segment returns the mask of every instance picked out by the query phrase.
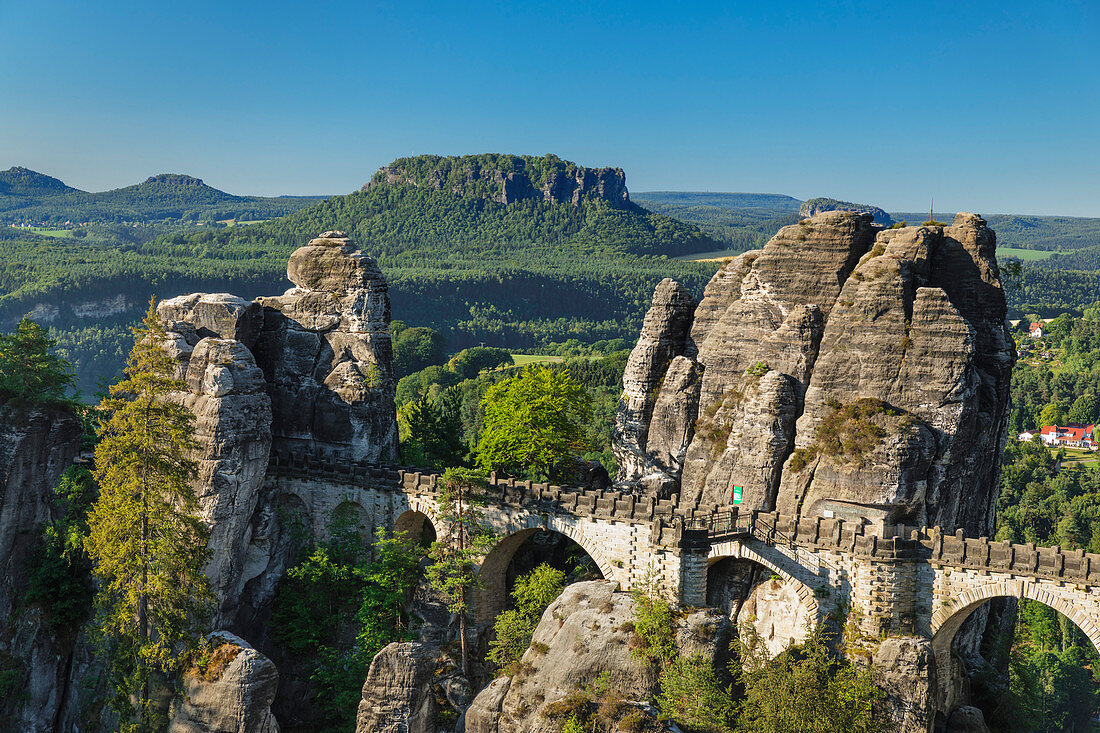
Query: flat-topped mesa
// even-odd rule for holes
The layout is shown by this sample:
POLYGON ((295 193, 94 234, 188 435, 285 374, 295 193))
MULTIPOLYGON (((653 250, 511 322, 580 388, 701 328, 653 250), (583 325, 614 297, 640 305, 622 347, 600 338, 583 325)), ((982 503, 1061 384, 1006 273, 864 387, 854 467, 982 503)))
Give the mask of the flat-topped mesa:
MULTIPOLYGON (((1006 434, 1009 381, 1014 352, 1004 322, 1006 308, 994 254, 995 236, 978 215, 959 214, 951 226, 881 229, 866 212, 828 211, 782 229, 762 250, 746 253, 725 264, 711 280, 688 331, 664 334, 666 342, 686 344, 676 359, 644 360, 652 348, 644 333, 630 363, 649 364, 652 373, 628 380, 657 386, 644 405, 675 401, 691 414, 686 426, 660 409, 630 409, 635 396, 624 377, 624 398, 617 421, 617 453, 637 453, 639 435, 646 455, 655 435, 675 432, 689 443, 681 466, 661 488, 665 493, 680 491, 681 501, 723 505, 732 502, 734 485, 741 487, 742 507, 813 516, 830 516, 960 527, 976 537, 991 532, 1000 458, 1006 434)), ((638 463, 620 460, 620 484, 641 486, 638 463)))
POLYGON ((448 191, 460 196, 483 198, 505 204, 526 200, 577 204, 592 200, 602 200, 618 206, 630 206, 625 173, 621 168, 589 168, 553 156, 521 156, 497 154, 460 156, 421 156, 399 159, 381 168, 362 188, 366 190, 379 185, 408 186, 448 191))
POLYGON ((388 285, 374 260, 359 250, 344 232, 329 231, 295 251, 288 262, 288 277, 296 286, 281 296, 259 298, 264 314, 263 327, 255 347, 256 360, 270 386, 273 414, 273 440, 276 447, 328 448, 357 460, 378 460, 396 457, 397 433, 394 400, 396 385, 393 374, 388 285))

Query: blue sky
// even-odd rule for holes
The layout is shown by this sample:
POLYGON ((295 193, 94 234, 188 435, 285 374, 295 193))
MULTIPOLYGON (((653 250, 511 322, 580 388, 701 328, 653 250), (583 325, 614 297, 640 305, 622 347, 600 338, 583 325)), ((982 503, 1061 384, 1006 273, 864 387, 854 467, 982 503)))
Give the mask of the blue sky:
POLYGON ((825 195, 901 210, 924 210, 933 194, 937 210, 1100 216, 1100 2, 919 2, 607 3, 231 2, 77 2, 0 0, 0 168, 22 164, 91 191, 127 185, 159 172, 187 172, 229 192, 267 194, 347 193, 395 157, 420 153, 553 152, 582 164, 622 166, 631 189, 776 192, 803 198, 825 195))

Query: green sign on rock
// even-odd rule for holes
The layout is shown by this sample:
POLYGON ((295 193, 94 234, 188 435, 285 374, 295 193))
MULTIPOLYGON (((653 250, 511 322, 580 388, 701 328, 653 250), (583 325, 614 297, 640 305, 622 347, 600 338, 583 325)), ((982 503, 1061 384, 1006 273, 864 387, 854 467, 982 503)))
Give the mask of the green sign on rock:
POLYGON ((739 505, 742 500, 743 487, 734 485, 733 488, 733 499, 732 497, 733 504, 739 505))

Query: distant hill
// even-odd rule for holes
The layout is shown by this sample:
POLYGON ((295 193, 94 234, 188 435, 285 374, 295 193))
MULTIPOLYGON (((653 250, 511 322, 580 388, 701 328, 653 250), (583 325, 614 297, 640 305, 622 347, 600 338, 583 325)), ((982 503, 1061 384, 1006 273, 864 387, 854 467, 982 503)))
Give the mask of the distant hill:
POLYGON ((802 202, 798 199, 783 194, 700 192, 653 191, 632 194, 632 200, 648 208, 650 203, 688 207, 702 206, 737 210, 758 210, 782 213, 797 213, 802 202))
POLYGON ((235 196, 206 185, 201 179, 181 174, 163 174, 151 177, 139 184, 103 192, 86 192, 68 186, 58 179, 24 168, 16 167, 0 173, 0 223, 40 223, 85 222, 104 223, 177 221, 264 220, 294 212, 324 199, 325 197, 275 197, 235 196))
POLYGON ((14 167, 4 171, 0 171, 0 193, 7 196, 26 197, 50 196, 67 193, 82 193, 77 189, 71 188, 58 179, 31 170, 23 167, 14 167))
MULTIPOLYGON (((998 247, 1069 252, 1080 249, 1100 246, 1100 218, 1003 214, 983 214, 983 217, 996 232, 998 247)), ((1077 266, 1083 262, 1094 261, 1089 258, 1070 260, 1055 256, 1039 264, 1043 267, 1081 269, 1100 269, 1100 265, 1084 268, 1077 266)), ((899 212, 892 215, 897 219, 906 221, 911 224, 920 224, 928 219, 928 213, 899 212)), ((949 223, 954 218, 954 212, 936 212, 935 219, 949 223)))
MULTIPOLYGON (((245 297, 281 293, 291 284, 284 278, 289 253, 325 230, 344 229, 377 260, 389 282, 394 317, 413 325, 433 326, 446 334, 451 350, 477 344, 519 348, 575 338, 585 341, 636 337, 657 282, 672 276, 700 296, 714 264, 675 261, 673 257, 722 247, 696 226, 634 206, 626 195, 625 175, 615 169, 587 169, 559 159, 524 159, 526 197, 506 203, 496 200, 496 168, 489 177, 467 178, 464 166, 472 160, 427 158, 396 161, 405 173, 380 179, 364 190, 327 200, 262 224, 167 234, 149 242, 115 245, 77 243, 70 239, 5 243, 0 249, 0 327, 6 328, 28 311, 54 326, 86 389, 102 374, 113 374, 122 362, 127 325, 140 315, 151 293, 163 297, 194 291, 232 292, 245 297), (543 186, 558 179, 548 190, 568 193, 542 198, 543 186), (624 200, 610 184, 622 176, 624 200), (454 180, 477 182, 454 191, 454 180)), ((202 189, 191 181, 158 181, 160 186, 202 189)))
POLYGON ((869 213, 873 216, 875 223, 885 226, 890 226, 894 224, 894 219, 884 210, 876 206, 865 204, 861 204, 824 197, 808 199, 802 203, 799 210, 799 215, 803 217, 811 217, 819 213, 830 211, 853 211, 869 213))

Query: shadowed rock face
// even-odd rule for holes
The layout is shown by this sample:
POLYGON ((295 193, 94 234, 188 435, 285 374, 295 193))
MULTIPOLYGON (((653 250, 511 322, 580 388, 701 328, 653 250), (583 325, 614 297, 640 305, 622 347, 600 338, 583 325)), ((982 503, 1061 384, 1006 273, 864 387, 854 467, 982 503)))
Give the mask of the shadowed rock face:
POLYGON ((687 350, 690 354, 688 332, 696 303, 690 294, 678 283, 666 277, 656 288, 652 305, 645 318, 641 334, 625 368, 623 380, 624 387, 615 430, 614 449, 622 480, 641 481, 659 484, 676 479, 684 450, 673 446, 678 425, 681 433, 694 418, 693 395, 697 393, 697 374, 687 359, 682 359, 670 372, 670 364, 687 350), (663 388, 666 393, 656 424, 658 437, 652 450, 648 450, 654 411, 663 388))
POLYGON ((992 526, 1000 453, 1004 446, 1013 351, 1004 322, 1006 308, 994 254, 995 236, 978 215, 959 214, 951 226, 880 229, 864 213, 831 211, 783 228, 762 250, 746 253, 725 264, 709 283, 688 330, 678 330, 685 319, 664 317, 673 285, 663 281, 629 366, 617 426, 618 450, 634 457, 620 463, 619 482, 645 486, 639 466, 662 459, 671 467, 661 489, 704 504, 728 504, 734 483, 744 487, 742 507, 820 516, 825 514, 939 524, 984 535, 992 526), (866 418, 880 438, 856 456, 822 448, 824 436, 836 427, 838 407, 869 399, 883 407, 866 418), (675 461, 667 461, 668 438, 651 451, 655 435, 687 437, 689 443, 679 471, 675 461), (683 415, 650 407, 677 400, 690 418, 685 427, 683 415), (661 327, 648 334, 651 321, 661 327))
POLYGON ((397 429, 394 408, 395 382, 392 371, 392 346, 389 332, 390 310, 387 284, 374 260, 357 249, 342 232, 328 232, 291 254, 287 275, 296 286, 281 296, 260 298, 263 309, 263 327, 254 350, 256 359, 271 389, 275 445, 331 448, 356 460, 378 460, 396 456, 397 429))

